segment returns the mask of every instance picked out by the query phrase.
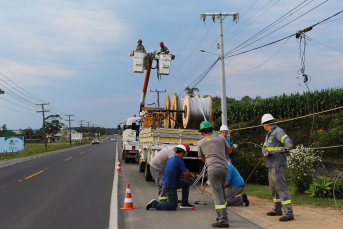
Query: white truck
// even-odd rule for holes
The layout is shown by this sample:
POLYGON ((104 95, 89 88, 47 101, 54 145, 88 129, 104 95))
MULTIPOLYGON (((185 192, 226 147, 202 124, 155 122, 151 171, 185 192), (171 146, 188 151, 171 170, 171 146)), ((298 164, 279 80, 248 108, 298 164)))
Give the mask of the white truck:
POLYGON ((136 116, 128 118, 125 122, 125 126, 124 124, 123 129, 122 142, 123 140, 122 149, 122 159, 126 162, 124 163, 134 162, 138 159, 139 147, 139 131, 141 119, 140 117, 134 117, 136 116))

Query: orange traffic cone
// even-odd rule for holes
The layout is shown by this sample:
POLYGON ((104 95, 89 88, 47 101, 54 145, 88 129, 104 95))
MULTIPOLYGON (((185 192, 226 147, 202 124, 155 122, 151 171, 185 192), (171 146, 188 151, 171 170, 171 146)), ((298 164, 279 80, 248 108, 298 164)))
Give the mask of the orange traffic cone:
POLYGON ((119 172, 121 172, 120 164, 120 160, 118 159, 117 167, 116 171, 119 172))
POLYGON ((131 195, 130 186, 131 185, 127 184, 125 197, 123 209, 122 207, 121 209, 128 210, 134 209, 131 195))

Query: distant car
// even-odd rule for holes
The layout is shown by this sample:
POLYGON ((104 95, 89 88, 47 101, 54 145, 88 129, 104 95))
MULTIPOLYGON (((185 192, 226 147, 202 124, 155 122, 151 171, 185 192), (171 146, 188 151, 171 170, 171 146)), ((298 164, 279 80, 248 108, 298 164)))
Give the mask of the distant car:
POLYGON ((99 140, 96 138, 92 140, 92 145, 95 144, 99 144, 99 140))
POLYGON ((111 142, 116 141, 115 138, 111 138, 111 142))

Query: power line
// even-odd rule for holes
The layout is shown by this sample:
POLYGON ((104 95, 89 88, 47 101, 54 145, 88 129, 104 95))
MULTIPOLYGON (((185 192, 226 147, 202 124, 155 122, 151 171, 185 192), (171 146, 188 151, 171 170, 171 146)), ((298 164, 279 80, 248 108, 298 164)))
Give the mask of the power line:
POLYGON ((306 36, 312 41, 314 41, 326 47, 339 52, 343 53, 343 51, 341 51, 339 50, 326 45, 320 42, 315 40, 307 35, 306 36))
POLYGON ((24 114, 37 117, 41 117, 36 115, 26 113, 24 112, 18 111, 4 106, 0 105, 0 106, 9 110, 10 110, 24 114))

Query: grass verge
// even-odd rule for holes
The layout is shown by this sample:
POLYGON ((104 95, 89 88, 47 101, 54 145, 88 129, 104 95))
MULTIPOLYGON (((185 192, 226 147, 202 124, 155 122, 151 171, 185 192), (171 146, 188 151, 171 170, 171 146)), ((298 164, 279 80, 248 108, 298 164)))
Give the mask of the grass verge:
MULTIPOLYGON (((300 205, 309 205, 313 206, 337 208, 337 206, 336 206, 333 198, 315 198, 309 197, 305 194, 299 195, 295 195, 294 190, 295 192, 295 186, 291 185, 288 186, 291 196, 292 203, 300 205)), ((255 196, 259 198, 271 200, 271 204, 272 203, 272 199, 271 192, 268 185, 247 184, 244 189, 244 192, 248 195, 255 196)), ((343 199, 336 199, 337 204, 340 209, 343 209, 343 199)))
MULTIPOLYGON (((43 143, 35 143, 25 144, 24 149, 24 151, 20 152, 7 153, 7 157, 5 153, 0 153, 0 160, 18 158, 29 156, 41 153, 53 151, 62 149, 67 148, 78 146, 91 144, 91 140, 83 140, 81 144, 81 142, 72 142, 71 146, 69 141, 64 141, 60 143, 47 143, 47 148, 45 148, 45 144, 43 143)), ((99 137, 99 141, 100 140, 108 136, 109 135, 107 135, 99 137)))

